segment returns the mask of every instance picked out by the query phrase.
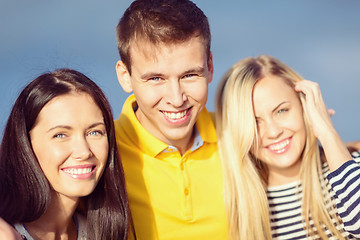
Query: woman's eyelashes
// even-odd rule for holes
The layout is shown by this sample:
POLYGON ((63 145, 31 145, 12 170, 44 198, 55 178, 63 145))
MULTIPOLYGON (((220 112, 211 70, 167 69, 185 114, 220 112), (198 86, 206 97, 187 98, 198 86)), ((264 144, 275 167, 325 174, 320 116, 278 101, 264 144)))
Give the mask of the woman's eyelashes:
POLYGON ((90 136, 95 136, 93 137, 99 136, 103 136, 107 133, 103 130, 90 130, 87 135, 90 136))
POLYGON ((289 108, 282 108, 277 111, 277 115, 283 114, 289 111, 289 108))

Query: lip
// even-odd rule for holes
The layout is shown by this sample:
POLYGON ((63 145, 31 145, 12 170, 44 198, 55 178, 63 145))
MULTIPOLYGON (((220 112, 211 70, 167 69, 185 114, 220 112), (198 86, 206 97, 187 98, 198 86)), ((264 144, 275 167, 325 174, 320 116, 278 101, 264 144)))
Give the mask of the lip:
POLYGON ((277 154, 283 154, 287 152, 290 148, 292 140, 292 137, 290 137, 285 139, 284 139, 275 143, 270 144, 265 147, 266 149, 272 153, 277 154))
POLYGON ((80 165, 72 166, 61 168, 61 172, 62 171, 67 175, 73 178, 74 179, 88 179, 92 177, 95 172, 96 166, 95 164, 87 164, 83 165, 80 165))
POLYGON ((166 121, 172 124, 179 125, 181 125, 187 122, 190 117, 192 107, 179 111, 160 111, 163 115, 166 121))

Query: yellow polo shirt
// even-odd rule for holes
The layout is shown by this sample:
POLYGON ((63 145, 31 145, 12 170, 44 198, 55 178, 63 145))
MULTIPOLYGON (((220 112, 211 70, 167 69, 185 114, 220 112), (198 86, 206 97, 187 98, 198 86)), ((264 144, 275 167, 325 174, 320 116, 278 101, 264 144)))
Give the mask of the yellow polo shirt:
POLYGON ((115 120, 116 138, 124 169, 131 211, 138 239, 167 239, 171 240, 228 239, 228 235, 224 202, 222 179, 222 168, 217 149, 217 141, 215 128, 209 113, 204 109, 199 115, 196 125, 199 141, 193 141, 199 146, 194 146, 182 156, 178 151, 153 136, 146 130, 142 126, 137 119, 133 110, 136 105, 135 96, 131 95, 126 101, 119 119, 115 120))

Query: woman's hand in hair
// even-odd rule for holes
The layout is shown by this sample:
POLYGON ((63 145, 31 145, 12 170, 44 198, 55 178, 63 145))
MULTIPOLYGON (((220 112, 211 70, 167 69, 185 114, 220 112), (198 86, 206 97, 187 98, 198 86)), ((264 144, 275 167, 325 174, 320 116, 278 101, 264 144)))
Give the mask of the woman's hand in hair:
POLYGON ((333 125, 330 116, 335 112, 328 110, 323 100, 319 85, 317 83, 307 80, 302 80, 304 81, 297 82, 295 86, 295 90, 304 94, 305 96, 305 102, 302 104, 306 112, 314 134, 319 140, 324 149, 325 155, 329 165, 331 171, 334 171, 344 163, 352 158, 349 152, 335 129, 333 125))
POLYGON ((297 82, 295 86, 295 90, 302 93, 305 97, 305 101, 303 104, 306 111, 314 134, 320 141, 325 138, 327 138, 329 134, 332 134, 335 130, 332 123, 330 116, 334 114, 334 110, 329 110, 326 106, 323 100, 319 85, 315 82, 307 80, 302 80, 304 81, 297 82))

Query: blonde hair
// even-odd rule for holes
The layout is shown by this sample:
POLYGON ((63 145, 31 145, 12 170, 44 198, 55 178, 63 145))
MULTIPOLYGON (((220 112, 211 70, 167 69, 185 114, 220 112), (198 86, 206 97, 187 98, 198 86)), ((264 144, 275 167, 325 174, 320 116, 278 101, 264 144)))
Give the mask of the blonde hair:
MULTIPOLYGON (((280 61, 270 56, 262 55, 257 58, 246 58, 233 65, 224 76, 218 89, 216 108, 216 120, 219 150, 223 165, 225 202, 227 209, 230 239, 271 239, 270 219, 268 202, 266 191, 268 172, 266 165, 252 155, 250 151, 254 143, 258 142, 257 130, 253 107, 252 94, 255 83, 268 75, 278 76, 284 79, 289 85, 294 86, 294 83, 302 80, 301 76, 280 61)), ((306 133, 306 141, 302 156, 300 175, 303 188, 302 209, 302 214, 305 221, 305 228, 308 236, 317 235, 323 239, 328 239, 324 226, 333 234, 340 239, 344 239, 336 227, 341 221, 333 210, 326 207, 325 200, 330 199, 330 192, 322 190, 325 182, 322 176, 322 167, 317 140, 312 132, 305 108, 303 110, 306 133), (310 226, 310 215, 313 222, 314 228, 310 226), (331 222, 334 218, 336 223, 331 222)), ((299 94, 303 106, 303 95, 299 94)))

